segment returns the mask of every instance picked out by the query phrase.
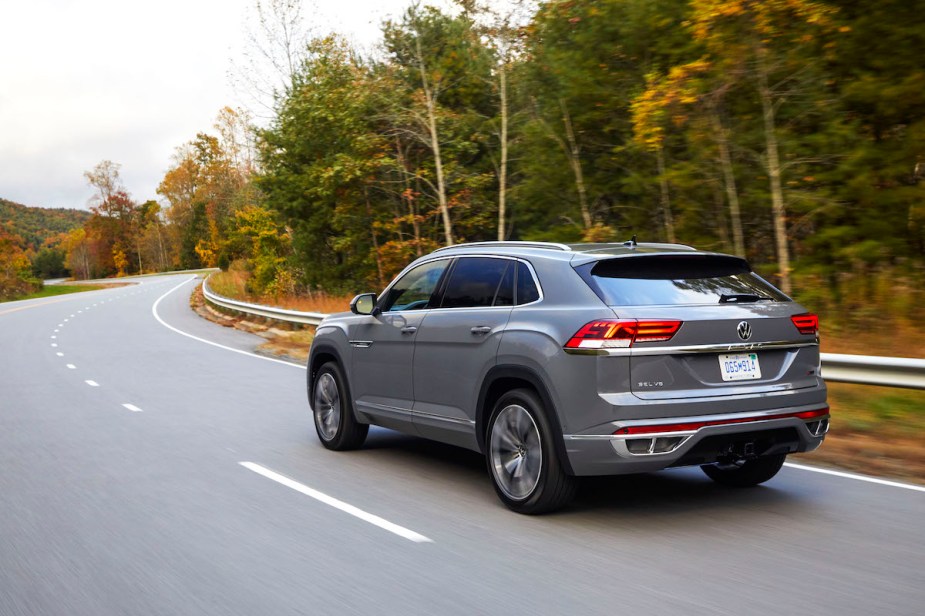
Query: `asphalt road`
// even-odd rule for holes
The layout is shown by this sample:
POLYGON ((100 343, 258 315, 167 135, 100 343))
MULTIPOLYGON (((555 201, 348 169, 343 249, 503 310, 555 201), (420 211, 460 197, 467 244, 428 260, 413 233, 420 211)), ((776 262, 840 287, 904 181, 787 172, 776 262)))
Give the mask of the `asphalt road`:
POLYGON ((737 491, 714 485, 696 469, 587 481, 574 505, 563 513, 541 517, 521 517, 506 510, 495 497, 479 455, 379 429, 372 430, 366 448, 356 452, 330 453, 317 442, 306 400, 304 368, 247 354, 261 339, 200 320, 188 308, 192 276, 141 278, 140 285, 0 306, 0 615, 217 614, 781 614, 925 614, 925 492, 787 467, 764 487, 737 491))

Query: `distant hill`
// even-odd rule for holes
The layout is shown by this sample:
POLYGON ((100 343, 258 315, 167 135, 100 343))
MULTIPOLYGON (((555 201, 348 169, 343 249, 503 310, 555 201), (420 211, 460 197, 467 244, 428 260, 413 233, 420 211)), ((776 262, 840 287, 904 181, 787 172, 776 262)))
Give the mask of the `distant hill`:
POLYGON ((0 198, 0 224, 6 225, 9 230, 23 238, 33 249, 38 250, 46 239, 61 233, 67 232, 82 225, 90 216, 90 212, 73 209, 64 209, 33 207, 26 206, 4 199, 0 198))

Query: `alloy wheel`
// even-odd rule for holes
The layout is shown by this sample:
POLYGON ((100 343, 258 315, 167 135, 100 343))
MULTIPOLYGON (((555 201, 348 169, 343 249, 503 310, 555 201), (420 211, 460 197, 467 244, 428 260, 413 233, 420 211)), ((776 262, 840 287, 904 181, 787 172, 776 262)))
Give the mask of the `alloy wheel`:
POLYGON ((531 414, 520 404, 511 404, 500 410, 495 418, 491 432, 490 443, 491 468, 499 488, 512 500, 524 500, 532 494, 540 479, 543 459, 542 447, 539 430, 531 414))

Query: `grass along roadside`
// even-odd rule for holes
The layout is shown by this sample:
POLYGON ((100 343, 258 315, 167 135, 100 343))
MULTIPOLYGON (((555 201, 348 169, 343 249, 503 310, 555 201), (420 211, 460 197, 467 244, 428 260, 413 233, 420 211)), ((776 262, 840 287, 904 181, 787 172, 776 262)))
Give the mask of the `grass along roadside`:
POLYGON ((111 288, 115 285, 99 285, 82 284, 78 285, 47 285, 40 291, 6 300, 0 300, 0 303, 43 298, 52 297, 69 294, 102 289, 107 288, 111 288))

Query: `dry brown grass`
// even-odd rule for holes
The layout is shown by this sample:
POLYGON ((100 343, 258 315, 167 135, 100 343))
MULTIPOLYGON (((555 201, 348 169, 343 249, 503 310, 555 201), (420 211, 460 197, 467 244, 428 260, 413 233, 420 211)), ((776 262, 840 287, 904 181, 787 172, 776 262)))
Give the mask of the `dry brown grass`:
POLYGON ((285 296, 278 298, 266 298, 273 301, 273 305, 288 309, 309 312, 330 313, 343 312, 349 310, 349 304, 353 296, 349 295, 340 296, 336 295, 331 295, 321 292, 313 292, 310 296, 306 295, 300 296, 285 296))
POLYGON ((300 295, 275 295, 255 296, 246 292, 247 272, 239 270, 232 270, 225 272, 218 272, 209 279, 209 285, 212 291, 227 298, 254 303, 274 306, 286 309, 308 312, 331 313, 347 311, 353 295, 333 295, 320 291, 315 291, 300 295))

